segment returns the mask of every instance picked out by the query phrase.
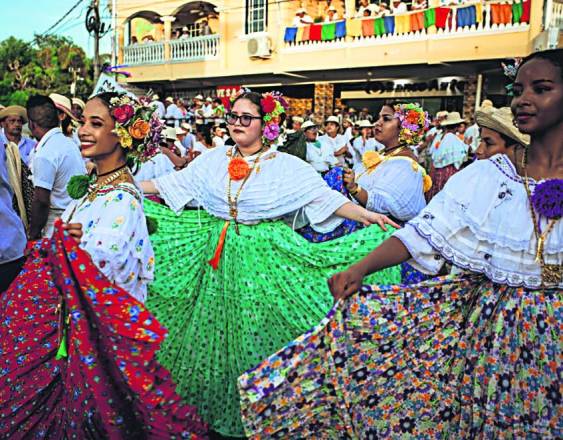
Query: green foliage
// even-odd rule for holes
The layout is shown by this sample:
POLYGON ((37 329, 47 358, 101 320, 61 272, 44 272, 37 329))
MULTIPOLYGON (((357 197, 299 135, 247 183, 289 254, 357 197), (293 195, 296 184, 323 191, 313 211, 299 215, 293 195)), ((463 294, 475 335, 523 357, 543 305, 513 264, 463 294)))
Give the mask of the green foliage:
POLYGON ((92 79, 93 75, 92 61, 86 55, 83 49, 73 43, 69 38, 55 35, 36 36, 34 42, 28 42, 12 37, 6 39, 0 42, 0 104, 7 105, 24 105, 30 95, 39 94, 59 93, 70 96, 70 87, 74 78, 79 79, 76 83, 76 96, 84 99, 88 97, 93 87, 92 79))

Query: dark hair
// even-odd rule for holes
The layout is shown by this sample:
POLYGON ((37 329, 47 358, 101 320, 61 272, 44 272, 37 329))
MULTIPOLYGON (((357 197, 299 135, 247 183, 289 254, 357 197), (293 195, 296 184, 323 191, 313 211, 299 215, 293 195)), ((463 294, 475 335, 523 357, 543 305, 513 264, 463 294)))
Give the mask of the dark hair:
POLYGON ((536 59, 541 59, 545 60, 549 62, 554 66, 559 68, 561 77, 563 79, 563 49, 553 49, 539 52, 535 52, 529 55, 523 59, 518 68, 519 71, 527 62, 536 59))
POLYGON ((96 98, 101 100, 107 107, 109 110, 111 107, 111 100, 114 98, 120 98, 124 95, 123 93, 111 92, 104 92, 91 97, 90 100, 91 100, 96 98))
MULTIPOLYGON (((240 95, 231 103, 231 109, 237 101, 243 99, 249 100, 253 104, 257 107, 259 115, 263 118, 265 115, 262 109, 261 103, 262 95, 256 92, 245 92, 240 95)), ((280 120, 280 126, 284 123, 286 116, 285 112, 278 116, 280 120)))
POLYGON ((26 107, 28 118, 35 124, 44 129, 51 129, 59 126, 58 111, 53 101, 48 96, 40 95, 32 95, 27 102, 26 107))
POLYGON ((219 98, 215 98, 213 101, 218 104, 221 105, 222 105, 223 101, 219 98))
POLYGON ((516 147, 520 145, 522 145, 518 141, 502 133, 498 132, 497 132, 505 144, 505 146, 506 148, 511 147, 516 147))

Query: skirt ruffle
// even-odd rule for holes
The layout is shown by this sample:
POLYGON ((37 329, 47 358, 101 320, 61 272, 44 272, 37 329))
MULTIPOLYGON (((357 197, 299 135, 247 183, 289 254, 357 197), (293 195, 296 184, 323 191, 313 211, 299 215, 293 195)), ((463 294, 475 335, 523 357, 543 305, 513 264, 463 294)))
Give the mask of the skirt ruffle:
POLYGON ((194 408, 182 403, 168 372, 155 361, 155 354, 167 332, 144 306, 122 289, 110 283, 97 269, 88 255, 57 224, 53 238, 35 242, 22 272, 0 298, 0 356, 0 438, 85 439, 89 438, 132 439, 204 438, 207 429, 194 408))
POLYGON ((562 319, 561 292, 553 290, 529 290, 494 284, 483 277, 459 278, 445 277, 412 286, 364 287, 360 293, 335 306, 319 325, 292 342, 239 379, 242 401, 242 412, 247 434, 252 438, 349 438, 366 439, 523 438, 528 439, 561 438, 563 431, 560 378, 562 373, 561 334, 562 319))
MULTIPOLYGON (((225 222, 202 211, 184 211, 179 217, 167 208, 146 202, 145 209, 147 214, 158 219, 158 231, 150 237, 156 254, 155 282, 149 288, 148 307, 169 330, 170 334, 159 353, 159 359, 169 369, 178 385, 178 391, 186 401, 195 405, 213 430, 227 436, 243 436, 244 432, 240 418, 240 408, 237 378, 246 370, 254 366, 321 320, 334 303, 326 285, 328 277, 364 256, 391 234, 374 226, 326 243, 310 244, 281 221, 265 222, 252 226, 238 225, 239 235, 233 223, 228 227, 218 267, 216 271, 207 263, 213 256, 225 222)), ((379 273, 372 281, 385 284, 400 281, 400 269, 396 267, 379 273)))

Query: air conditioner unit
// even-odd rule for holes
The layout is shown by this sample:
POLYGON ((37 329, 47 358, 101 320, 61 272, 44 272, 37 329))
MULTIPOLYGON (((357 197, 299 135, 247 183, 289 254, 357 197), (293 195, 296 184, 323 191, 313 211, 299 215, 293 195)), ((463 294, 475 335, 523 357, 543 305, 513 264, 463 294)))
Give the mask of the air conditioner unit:
POLYGON ((264 34, 265 35, 256 35, 249 38, 247 42, 247 52, 249 57, 256 58, 269 58, 271 55, 271 48, 270 39, 268 35, 264 34))
POLYGON ((545 30, 536 36, 533 41, 533 51, 541 51, 558 48, 560 45, 560 30, 554 27, 550 27, 545 30))

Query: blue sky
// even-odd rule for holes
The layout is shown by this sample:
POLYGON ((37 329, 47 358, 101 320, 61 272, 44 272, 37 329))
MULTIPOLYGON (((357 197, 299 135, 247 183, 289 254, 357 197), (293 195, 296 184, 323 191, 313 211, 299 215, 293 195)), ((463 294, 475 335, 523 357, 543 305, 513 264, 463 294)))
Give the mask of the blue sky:
MULTIPOLYGON (((78 0, 1 0, 2 7, 0 11, 0 41, 12 36, 28 41, 32 40, 35 33, 43 33, 60 19, 78 0)), ((83 48, 89 56, 93 56, 93 40, 88 34, 84 25, 84 21, 87 8, 91 0, 82 0, 75 10, 56 27, 51 33, 70 37, 75 43, 83 48)), ((100 49, 101 53, 111 53, 111 30, 101 41, 100 49)), ((103 17, 109 17, 110 13, 106 9, 107 0, 101 0, 101 12, 103 17)), ((107 23, 112 21, 108 18, 107 23)))

